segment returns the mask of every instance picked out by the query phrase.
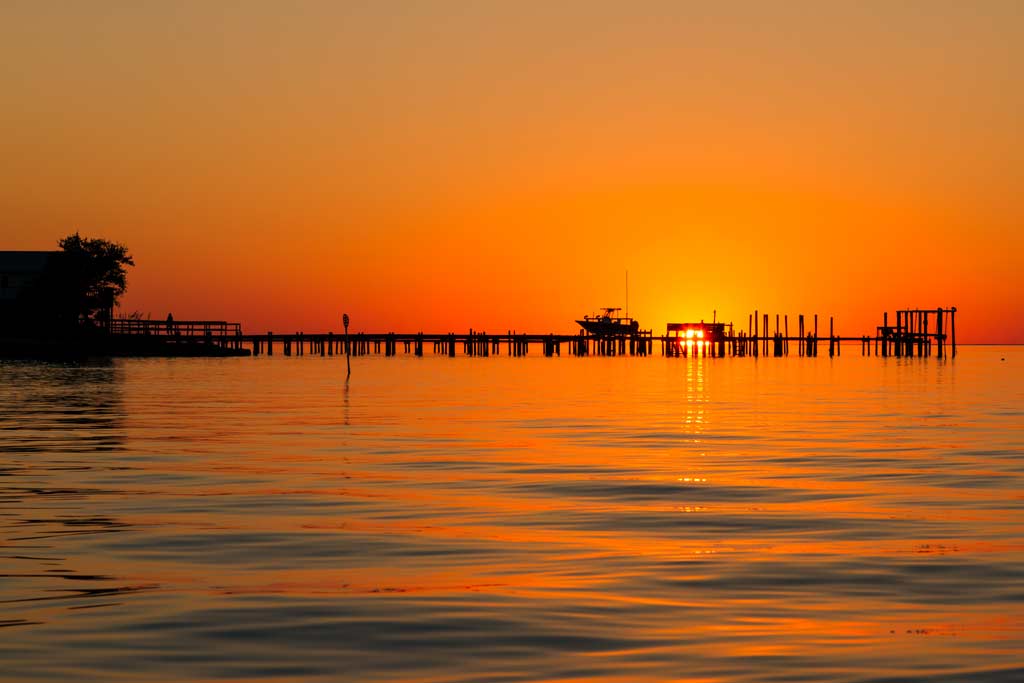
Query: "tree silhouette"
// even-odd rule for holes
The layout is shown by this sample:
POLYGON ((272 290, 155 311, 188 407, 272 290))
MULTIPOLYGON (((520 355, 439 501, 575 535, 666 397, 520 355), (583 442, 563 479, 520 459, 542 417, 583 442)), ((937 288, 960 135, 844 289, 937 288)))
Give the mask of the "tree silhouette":
POLYGON ((60 286, 63 308, 78 320, 98 320, 108 313, 126 291, 128 266, 134 266, 134 262, 125 245, 99 238, 84 238, 77 232, 60 240, 61 253, 55 264, 60 286))

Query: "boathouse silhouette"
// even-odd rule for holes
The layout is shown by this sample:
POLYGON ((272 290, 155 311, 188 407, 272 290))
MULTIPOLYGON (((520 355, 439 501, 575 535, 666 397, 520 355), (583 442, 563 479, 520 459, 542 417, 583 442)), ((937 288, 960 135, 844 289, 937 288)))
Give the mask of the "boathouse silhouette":
POLYGON ((0 251, 0 335, 13 334, 26 317, 27 295, 31 288, 56 260, 61 252, 55 251, 0 251))

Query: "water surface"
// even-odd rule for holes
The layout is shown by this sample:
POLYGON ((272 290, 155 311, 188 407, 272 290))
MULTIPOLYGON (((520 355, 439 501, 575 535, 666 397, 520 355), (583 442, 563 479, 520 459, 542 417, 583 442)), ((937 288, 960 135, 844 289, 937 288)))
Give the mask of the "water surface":
POLYGON ((969 346, 954 360, 861 358, 851 347, 838 359, 773 359, 360 357, 347 384, 341 358, 294 358, 126 360, 81 366, 0 362, 0 679, 14 681, 201 681, 205 680, 354 681, 903 681, 1024 680, 1024 350, 969 346))

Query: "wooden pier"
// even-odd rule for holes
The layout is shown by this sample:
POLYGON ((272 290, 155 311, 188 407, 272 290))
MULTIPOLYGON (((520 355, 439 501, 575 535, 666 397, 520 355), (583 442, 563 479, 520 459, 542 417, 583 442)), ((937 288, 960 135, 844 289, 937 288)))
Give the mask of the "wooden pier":
POLYGON ((106 329, 106 346, 113 355, 194 356, 248 356, 251 352, 244 347, 241 324, 223 321, 159 321, 124 318, 112 318, 106 329))
POLYGON ((287 333, 243 334, 240 324, 220 321, 164 321, 112 319, 109 330, 111 337, 124 341, 152 340, 173 355, 250 355, 318 356, 383 354, 387 358, 402 353, 422 357, 428 350, 432 355, 483 357, 503 354, 513 357, 541 354, 545 356, 608 356, 723 357, 790 356, 791 343, 799 356, 816 357, 827 347, 829 357, 839 356, 844 345, 858 345, 861 354, 888 357, 956 356, 955 307, 930 309, 903 309, 895 312, 895 325, 890 326, 887 312, 873 335, 845 336, 836 333, 834 318, 829 316, 827 337, 819 335, 819 316, 797 315, 795 336, 790 334, 788 315, 754 312, 748 317, 746 330, 736 330, 734 323, 703 323, 669 324, 664 335, 656 336, 650 331, 605 336, 591 335, 582 330, 577 334, 530 334, 509 330, 499 334, 479 331, 436 333, 287 333), (769 329, 774 317, 774 330, 769 329))
POLYGON ((817 357, 820 349, 831 357, 841 355, 842 345, 859 346, 861 354, 900 357, 928 357, 934 353, 938 358, 956 354, 955 307, 931 309, 907 309, 896 312, 896 326, 888 326, 888 313, 874 335, 843 336, 836 333, 834 317, 829 317, 827 337, 819 335, 819 316, 797 316, 797 335, 789 335, 788 315, 774 314, 774 331, 770 330, 770 316, 756 311, 748 317, 748 329, 737 331, 732 323, 695 323, 669 328, 664 336, 656 336, 650 331, 611 336, 590 335, 581 330, 579 334, 528 334, 510 330, 500 333, 470 330, 462 333, 358 333, 348 334, 295 332, 288 334, 239 335, 234 342, 249 346, 253 355, 274 355, 275 349, 286 356, 311 354, 320 356, 381 354, 388 357, 401 353, 423 356, 428 349, 432 355, 484 357, 503 354, 516 357, 539 353, 545 356, 638 356, 659 355, 669 357, 757 357, 762 356, 782 357, 790 355, 791 342, 799 356, 817 357))

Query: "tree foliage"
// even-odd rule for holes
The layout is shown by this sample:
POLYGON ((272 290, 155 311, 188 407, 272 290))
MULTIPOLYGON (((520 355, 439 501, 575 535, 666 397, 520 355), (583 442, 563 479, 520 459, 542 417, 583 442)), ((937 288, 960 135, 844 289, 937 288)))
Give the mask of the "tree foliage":
POLYGON ((57 263, 66 304, 79 318, 93 320, 103 311, 113 307, 125 292, 127 285, 127 267, 134 266, 134 262, 125 245, 99 238, 84 238, 77 232, 60 240, 61 255, 57 263))

